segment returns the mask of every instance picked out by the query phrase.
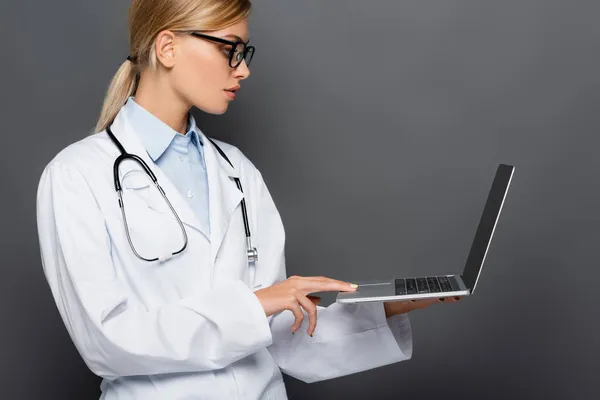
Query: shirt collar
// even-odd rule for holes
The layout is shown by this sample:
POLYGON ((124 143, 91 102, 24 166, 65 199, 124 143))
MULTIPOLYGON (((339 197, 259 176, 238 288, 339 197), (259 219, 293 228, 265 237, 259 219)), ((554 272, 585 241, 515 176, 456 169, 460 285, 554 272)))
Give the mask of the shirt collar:
MULTIPOLYGON (((125 111, 135 130, 146 150, 153 161, 157 160, 171 144, 176 135, 181 135, 151 113, 135 102, 133 96, 130 96, 124 106, 125 111)), ((191 113, 188 113, 188 122, 186 136, 195 142, 196 145, 203 145, 202 135, 198 134, 199 130, 191 113)))

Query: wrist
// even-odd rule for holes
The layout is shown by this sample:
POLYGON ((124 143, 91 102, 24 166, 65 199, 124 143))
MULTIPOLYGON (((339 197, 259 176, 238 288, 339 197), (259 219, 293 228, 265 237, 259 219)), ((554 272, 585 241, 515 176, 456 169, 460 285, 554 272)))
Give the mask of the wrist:
POLYGON ((388 306, 388 303, 384 302, 384 310, 386 319, 388 319, 392 316, 393 316, 388 306))
POLYGON ((406 305, 395 302, 390 303, 384 302, 384 308, 386 319, 388 319, 394 316, 407 313, 410 311, 410 307, 407 307, 406 305))

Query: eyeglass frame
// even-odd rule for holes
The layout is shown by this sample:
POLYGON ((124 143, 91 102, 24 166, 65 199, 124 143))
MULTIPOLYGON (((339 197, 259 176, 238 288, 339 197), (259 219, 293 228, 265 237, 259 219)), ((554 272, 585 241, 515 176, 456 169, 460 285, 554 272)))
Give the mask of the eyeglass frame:
MULTIPOLYGON (((182 33, 186 33, 196 37, 232 46, 231 50, 229 52, 229 66, 235 69, 240 65, 242 61, 246 61, 247 54, 251 51, 251 56, 250 61, 251 61, 254 56, 255 51, 255 47, 247 44, 250 42, 236 41, 232 41, 228 40, 218 37, 212 36, 195 31, 177 31, 182 33), (236 49, 239 44, 243 45, 244 48, 242 52, 243 55, 242 60, 240 60, 237 65, 233 66, 233 57, 236 49)), ((251 62, 245 62, 248 67, 251 62)))

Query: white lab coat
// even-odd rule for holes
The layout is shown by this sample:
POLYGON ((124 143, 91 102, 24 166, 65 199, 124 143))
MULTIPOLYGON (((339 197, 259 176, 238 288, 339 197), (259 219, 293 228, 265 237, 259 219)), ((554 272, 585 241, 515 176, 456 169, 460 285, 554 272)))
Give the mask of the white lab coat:
MULTIPOLYGON (((213 145, 203 136, 209 191, 211 233, 209 239, 201 232, 198 218, 177 190, 150 159, 121 109, 111 129, 127 151, 143 158, 156 175, 187 231, 189 243, 184 252, 164 262, 143 262, 134 255, 126 238, 113 181, 113 162, 120 153, 104 132, 86 137, 62 150, 43 170, 37 194, 37 217, 43 269, 61 316, 76 347, 91 371, 102 377, 102 399, 182 400, 187 399, 287 399, 281 371, 306 382, 329 379, 409 359, 412 353, 412 338, 408 316, 400 315, 386 320, 382 304, 344 305, 335 303, 318 309, 318 322, 314 337, 307 336, 308 317, 294 336, 289 332, 294 316, 288 310, 267 318, 253 291, 286 279, 284 252, 285 234, 280 216, 259 171, 237 148, 222 142, 217 142, 234 165, 234 169, 220 156, 213 145), (246 199, 253 242, 259 253, 258 264, 248 268, 240 199, 246 199), (244 190, 242 195, 231 177, 240 177, 244 190)), ((166 250, 174 251, 182 244, 181 232, 166 204, 137 164, 127 161, 122 164, 119 174, 123 183, 123 194, 132 241, 142 256, 151 258, 166 250)))

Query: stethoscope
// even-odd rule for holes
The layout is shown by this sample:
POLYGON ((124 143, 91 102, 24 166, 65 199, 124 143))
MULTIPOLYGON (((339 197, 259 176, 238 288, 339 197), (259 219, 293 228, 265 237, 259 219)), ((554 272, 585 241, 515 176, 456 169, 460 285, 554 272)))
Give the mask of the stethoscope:
MULTIPOLYGON (((130 246, 133 252, 139 259, 150 262, 159 261, 163 262, 184 251, 188 243, 188 238, 187 233, 180 218, 162 188, 159 184, 155 175, 144 161, 138 156, 133 154, 127 153, 122 145, 117 139, 112 132, 109 125, 106 129, 107 134, 119 150, 121 154, 116 159, 113 166, 114 180, 115 189, 118 195, 118 201, 124 223, 125 232, 130 246), (137 162, 144 170, 153 182, 161 195, 168 205, 176 219, 183 233, 184 243, 181 249, 171 253, 167 253, 155 258, 146 258, 141 256, 136 250, 130 236, 124 206, 121 183, 119 177, 119 166, 121 162, 128 159, 137 162)), ((256 248, 252 246, 250 229, 247 214, 245 199, 243 197, 241 202, 243 221, 245 230, 247 251, 248 263, 258 262, 258 253, 256 248)), ((233 167, 233 165, 225 154, 220 148, 212 139, 208 138, 215 147, 221 156, 233 167)), ((243 194, 243 190, 239 178, 233 177, 238 188, 243 194)))

